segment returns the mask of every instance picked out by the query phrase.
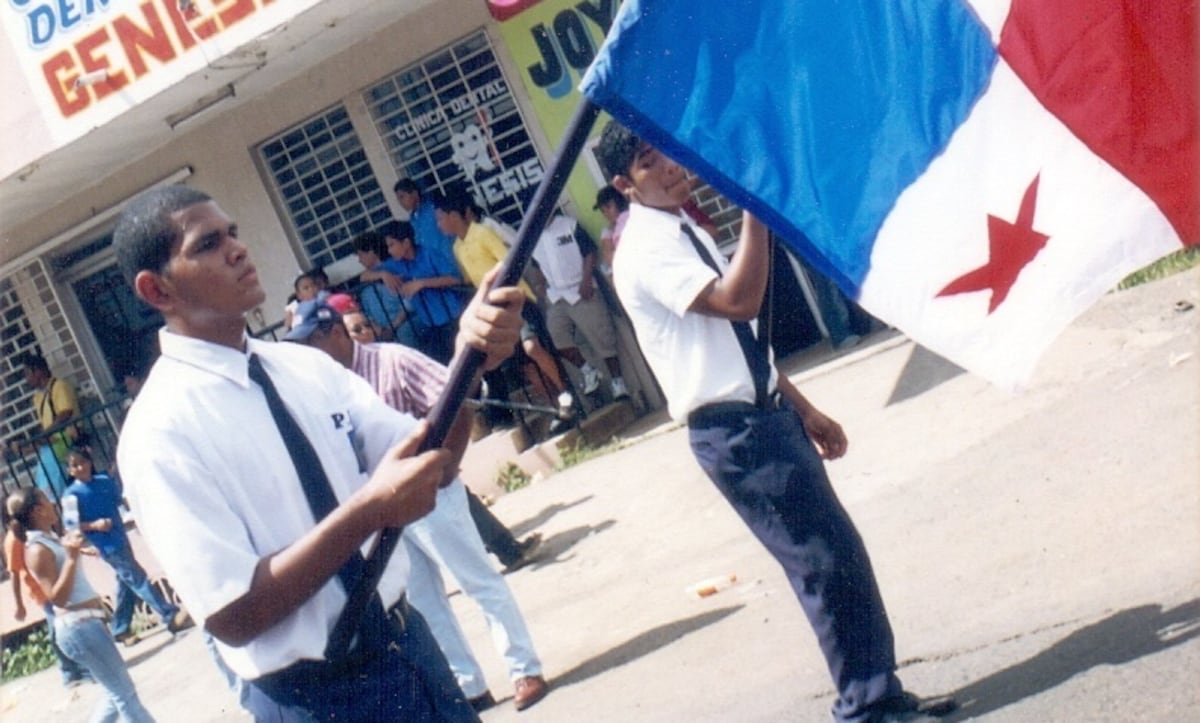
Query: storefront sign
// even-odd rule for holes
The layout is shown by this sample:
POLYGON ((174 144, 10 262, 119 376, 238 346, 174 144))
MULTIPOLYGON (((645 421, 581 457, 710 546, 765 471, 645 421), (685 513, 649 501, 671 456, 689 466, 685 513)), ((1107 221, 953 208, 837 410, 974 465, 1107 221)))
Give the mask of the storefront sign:
POLYGON ((51 0, 5 0, 3 10, 3 26, 44 119, 57 141, 64 143, 113 118, 235 49, 313 6, 317 0, 51 0))
MULTIPOLYGON (((488 0, 493 17, 506 19, 499 23, 501 35, 522 76, 522 80, 541 125, 553 144, 562 137, 571 115, 581 100, 577 85, 593 59, 615 17, 619 4, 617 0, 488 0)), ((601 225, 600 215, 592 211, 598 180, 580 163, 570 177, 568 189, 580 214, 580 219, 590 232, 596 233, 601 225)))

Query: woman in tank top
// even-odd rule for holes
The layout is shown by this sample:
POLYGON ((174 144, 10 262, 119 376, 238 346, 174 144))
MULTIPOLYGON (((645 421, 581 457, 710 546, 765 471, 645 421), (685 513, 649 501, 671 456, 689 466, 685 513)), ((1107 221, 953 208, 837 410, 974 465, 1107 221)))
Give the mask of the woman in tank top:
POLYGON ((54 607, 54 621, 57 643, 66 655, 86 668, 108 692, 93 716, 92 721, 125 721, 136 723, 154 720, 139 700, 126 666, 112 639, 105 622, 106 614, 99 597, 79 570, 78 559, 84 538, 78 530, 72 530, 60 537, 55 531, 60 525, 59 511, 39 489, 25 488, 10 495, 6 502, 10 530, 26 544, 26 567, 54 607))

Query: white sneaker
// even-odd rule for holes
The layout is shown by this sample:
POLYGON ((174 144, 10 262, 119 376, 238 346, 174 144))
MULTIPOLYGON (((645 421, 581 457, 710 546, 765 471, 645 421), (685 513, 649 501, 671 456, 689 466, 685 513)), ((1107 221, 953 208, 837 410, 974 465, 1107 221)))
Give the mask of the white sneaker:
POLYGON ((584 387, 583 394, 590 395, 598 389, 601 382, 601 377, 600 372, 588 363, 585 362, 580 369, 584 382, 584 387))
POLYGON ((611 381, 611 391, 614 399, 627 398, 630 396, 628 390, 622 377, 613 377, 611 381))

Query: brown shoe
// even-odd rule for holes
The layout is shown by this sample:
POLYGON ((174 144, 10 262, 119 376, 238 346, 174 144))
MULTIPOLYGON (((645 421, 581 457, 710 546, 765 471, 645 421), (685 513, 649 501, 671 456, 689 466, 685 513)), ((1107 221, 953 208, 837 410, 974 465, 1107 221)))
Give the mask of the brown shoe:
POLYGON ((515 693, 513 698, 514 706, 518 711, 526 709, 541 700, 548 693, 549 687, 544 677, 540 676, 527 676, 517 679, 514 684, 515 693))

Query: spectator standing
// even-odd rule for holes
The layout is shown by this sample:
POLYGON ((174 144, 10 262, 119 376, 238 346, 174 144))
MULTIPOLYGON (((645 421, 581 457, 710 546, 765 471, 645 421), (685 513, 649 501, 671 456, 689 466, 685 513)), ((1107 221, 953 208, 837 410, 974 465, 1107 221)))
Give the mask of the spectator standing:
MULTIPOLYGON (((86 668, 65 655, 57 643, 54 625, 54 609, 38 582, 28 570, 25 561, 25 542, 10 528, 6 527, 4 538, 4 552, 7 568, 12 576, 11 586, 13 590, 15 606, 14 616, 17 621, 24 621, 28 613, 26 609, 22 592, 23 587, 28 590, 33 602, 42 608, 45 619, 49 641, 60 669, 63 685, 68 688, 72 688, 91 678, 86 668)), ((9 518, 6 512, 5 519, 9 518)))
POLYGON ((32 403, 43 437, 32 444, 18 444, 20 451, 35 450, 38 462, 35 473, 35 484, 56 501, 61 500, 66 486, 66 476, 63 465, 67 451, 75 442, 79 434, 77 426, 60 427, 78 414, 79 408, 75 387, 68 382, 53 376, 45 359, 37 354, 28 351, 20 357, 25 381, 33 388, 32 403))
POLYGON ((579 349, 578 338, 582 337, 603 360, 609 377, 611 395, 614 399, 629 396, 621 371, 616 341, 616 331, 610 314, 595 286, 596 246, 575 219, 558 212, 547 224, 533 253, 533 258, 546 280, 546 323, 554 344, 563 357, 580 369, 584 380, 584 396, 593 393, 600 385, 601 373, 587 362, 579 349))
POLYGON ((111 628, 113 638, 128 645, 136 643, 138 638, 131 628, 136 599, 140 598, 158 615, 169 633, 174 634, 192 625, 189 614, 167 601, 154 586, 135 557, 124 526, 120 511, 122 492, 116 481, 108 475, 94 470, 91 454, 85 447, 74 447, 67 454, 67 469, 73 480, 65 494, 75 496, 78 504, 80 528, 87 540, 116 574, 117 591, 111 628))
POLYGON ((140 700, 124 661, 114 644, 104 623, 105 612, 100 599, 79 569, 78 560, 84 540, 79 530, 69 530, 61 537, 54 531, 62 526, 57 508, 37 488, 24 488, 10 495, 6 501, 10 530, 25 543, 27 568, 54 608, 55 637, 63 652, 84 668, 105 688, 107 695, 98 705, 92 717, 96 721, 113 721, 119 718, 127 723, 146 723, 154 720, 140 700))
POLYGON ((599 210, 606 220, 606 227, 601 231, 600 247, 601 259, 600 268, 607 276, 611 276, 611 271, 613 255, 619 242, 620 234, 628 218, 628 200, 611 185, 606 185, 598 191, 594 209, 599 210))
POLYGON ((452 248, 455 237, 442 231, 437 224, 435 206, 432 197, 427 197, 420 185, 410 178, 403 178, 394 183, 393 190, 398 202, 408 214, 408 222, 413 226, 415 244, 436 252, 447 259, 454 259, 452 248))
MULTIPOLYGON (((455 237, 453 250, 464 277, 477 287, 485 274, 501 262, 507 254, 507 248, 495 233, 478 223, 470 220, 474 202, 464 190, 440 195, 435 202, 437 222, 442 231, 455 237)), ((536 303, 536 296, 524 281, 518 285, 531 303, 526 303, 523 308, 525 322, 521 334, 522 347, 526 355, 533 363, 541 379, 545 381, 551 397, 556 399, 561 409, 571 409, 576 404, 573 396, 567 389, 559 364, 539 338, 545 331, 545 322, 536 303)))

